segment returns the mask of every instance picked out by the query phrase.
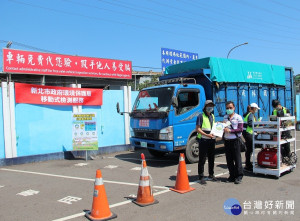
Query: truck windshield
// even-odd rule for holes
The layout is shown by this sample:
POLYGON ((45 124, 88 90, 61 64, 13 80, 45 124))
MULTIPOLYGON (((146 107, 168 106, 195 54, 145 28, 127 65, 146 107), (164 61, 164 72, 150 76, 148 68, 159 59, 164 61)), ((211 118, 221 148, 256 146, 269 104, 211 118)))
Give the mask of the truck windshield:
POLYGON ((169 110, 170 108, 172 97, 173 95, 174 87, 164 87, 160 88, 148 89, 141 90, 135 102, 133 109, 133 111, 149 111, 149 110, 165 112, 169 110))

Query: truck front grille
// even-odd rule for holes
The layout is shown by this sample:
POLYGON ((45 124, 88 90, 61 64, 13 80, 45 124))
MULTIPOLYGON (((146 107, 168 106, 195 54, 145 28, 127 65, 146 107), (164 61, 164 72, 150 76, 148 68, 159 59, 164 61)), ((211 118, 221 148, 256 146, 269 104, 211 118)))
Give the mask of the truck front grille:
POLYGON ((145 139, 158 140, 159 138, 159 131, 157 130, 134 130, 134 137, 139 138, 145 139))

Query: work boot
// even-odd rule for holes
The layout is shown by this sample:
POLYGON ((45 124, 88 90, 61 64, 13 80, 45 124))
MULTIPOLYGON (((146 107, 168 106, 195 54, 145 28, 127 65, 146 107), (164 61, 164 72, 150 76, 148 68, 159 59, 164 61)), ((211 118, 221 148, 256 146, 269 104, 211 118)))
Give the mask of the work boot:
POLYGON ((236 178, 234 182, 236 184, 241 184, 242 182, 242 176, 237 178, 236 178))
POLYGON ((230 176, 229 176, 226 181, 226 183, 233 182, 236 180, 232 177, 230 176))
POLYGON ((212 181, 215 182, 220 181, 213 175, 209 175, 208 180, 208 181, 212 181))
POLYGON ((206 182, 204 177, 203 176, 200 180, 200 184, 202 185, 206 185, 208 183, 206 182))

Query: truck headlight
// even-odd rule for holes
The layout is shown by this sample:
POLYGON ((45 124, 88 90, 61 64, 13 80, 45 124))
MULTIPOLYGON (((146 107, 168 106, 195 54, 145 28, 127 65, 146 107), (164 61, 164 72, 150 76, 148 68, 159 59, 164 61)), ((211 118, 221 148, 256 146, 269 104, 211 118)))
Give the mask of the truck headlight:
POLYGON ((173 140, 173 126, 169 126, 169 127, 164 128, 160 130, 159 137, 160 140, 173 140))

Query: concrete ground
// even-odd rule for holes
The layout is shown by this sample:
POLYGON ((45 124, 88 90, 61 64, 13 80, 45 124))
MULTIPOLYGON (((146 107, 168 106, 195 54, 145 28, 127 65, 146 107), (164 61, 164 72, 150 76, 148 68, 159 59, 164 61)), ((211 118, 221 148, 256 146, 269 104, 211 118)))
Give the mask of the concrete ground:
MULTIPOLYGON (((95 174, 97 169, 101 169, 108 201, 112 212, 117 213, 117 220, 147 221, 160 220, 232 220, 240 219, 245 220, 300 220, 300 171, 297 167, 293 172, 289 172, 283 175, 278 179, 272 176, 256 175, 246 171, 242 184, 225 183, 228 173, 223 149, 219 148, 216 155, 215 164, 215 174, 221 182, 214 182, 208 181, 206 186, 198 184, 197 164, 187 164, 187 168, 190 184, 195 190, 185 194, 180 194, 169 190, 175 183, 178 165, 178 154, 170 154, 161 159, 156 159, 150 156, 147 151, 142 149, 134 151, 123 152, 102 156, 98 156, 93 160, 84 161, 84 159, 52 161, 37 163, 4 167, 0 168, 0 221, 21 220, 60 220, 87 220, 84 216, 84 210, 91 210, 93 197, 95 174), (153 180, 153 190, 155 199, 160 203, 144 207, 140 207, 131 202, 131 198, 137 195, 141 164, 140 153, 145 153, 148 170, 153 180), (237 199, 242 209, 241 214, 237 216, 229 215, 224 211, 224 202, 231 198, 237 199)), ((205 167, 207 171, 207 162, 205 167)))

